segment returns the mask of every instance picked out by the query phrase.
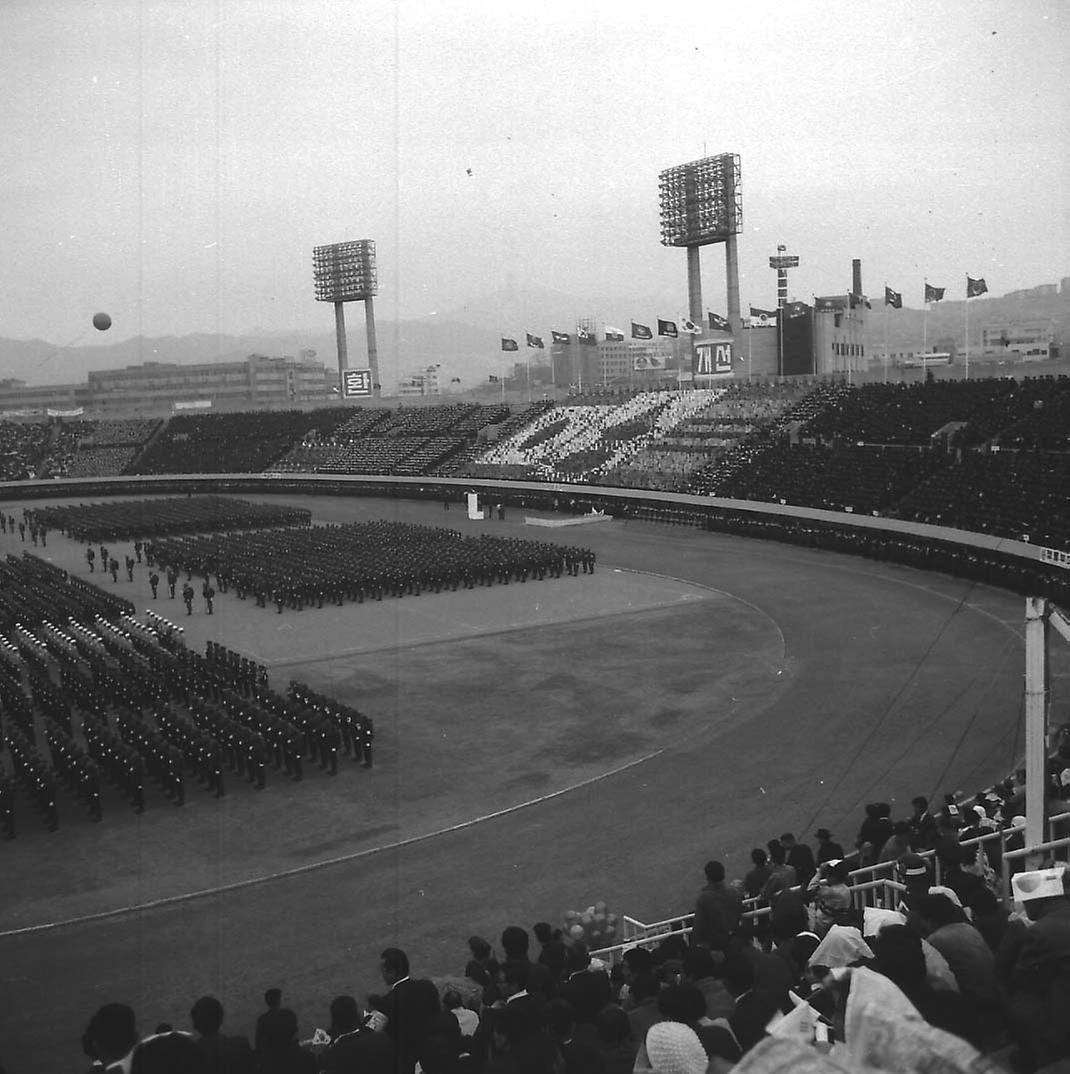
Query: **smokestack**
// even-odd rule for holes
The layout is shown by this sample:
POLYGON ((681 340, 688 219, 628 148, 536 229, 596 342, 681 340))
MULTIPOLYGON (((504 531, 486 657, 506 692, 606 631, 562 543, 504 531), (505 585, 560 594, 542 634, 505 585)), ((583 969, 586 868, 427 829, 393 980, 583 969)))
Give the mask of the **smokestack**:
POLYGON ((860 259, 852 259, 852 293, 858 295, 862 295, 861 263, 860 259))

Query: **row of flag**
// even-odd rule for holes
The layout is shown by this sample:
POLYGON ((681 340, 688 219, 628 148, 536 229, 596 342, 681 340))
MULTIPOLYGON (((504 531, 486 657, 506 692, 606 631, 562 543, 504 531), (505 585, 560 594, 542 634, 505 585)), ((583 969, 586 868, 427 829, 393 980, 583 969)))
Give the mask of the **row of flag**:
MULTIPOLYGON (((704 330, 690 319, 684 316, 679 322, 657 318, 657 337, 676 339, 682 334, 701 335, 704 330)), ((778 311, 750 306, 749 321, 740 327, 747 328, 775 327, 777 323, 778 311)), ((652 340, 655 334, 652 326, 632 321, 630 325, 630 338, 636 340, 652 340)), ((708 328, 712 331, 731 332, 731 324, 726 318, 708 310, 707 315, 708 328)), ((979 297, 988 291, 984 278, 975 279, 967 276, 966 298, 979 297)), ((942 301, 947 288, 934 286, 925 281, 925 305, 942 301)), ((582 325, 574 335, 579 344, 595 345, 598 341, 595 331, 582 325)), ((885 285, 884 305, 897 309, 902 308, 902 294, 885 285)), ((607 324, 603 328, 603 339, 612 342, 622 342, 625 338, 624 331, 607 324)), ((551 330, 551 344, 570 345, 573 341, 573 333, 551 330)), ((505 352, 515 352, 519 350, 518 338, 502 336, 500 349, 505 352)), ((796 303, 785 306, 786 317, 800 316, 807 311, 806 303, 796 303)), ((526 333, 526 348, 545 349, 544 337, 526 333)), ((851 294, 849 298, 852 309, 863 304, 868 308, 872 308, 864 296, 851 294)), ((814 309, 822 310, 821 300, 816 300, 814 309)))
MULTIPOLYGON (((967 275, 966 280, 966 299, 980 296, 987 293, 988 289, 984 278, 973 279, 967 275)), ((938 302, 944 299, 946 288, 933 286, 926 281, 924 285, 924 304, 928 305, 938 302)), ((902 293, 894 290, 886 285, 884 304, 896 309, 902 308, 902 293)))
MULTIPOLYGON (((678 340, 681 334, 700 335, 705 331, 690 318, 684 317, 677 321, 657 319, 656 336, 678 340)), ((656 334, 652 326, 632 321, 630 325, 630 338, 636 340, 652 340, 656 334)), ((707 313, 708 328, 713 331, 731 332, 730 322, 725 318, 712 312, 707 313)), ((580 344, 594 345, 599 341, 596 334, 591 328, 580 326, 575 333, 575 340, 580 344)), ((603 339, 609 342, 623 342, 626 336, 623 330, 607 324, 603 328, 603 339)), ((551 330, 551 344, 570 345, 574 338, 572 333, 551 330)), ((519 342, 517 338, 502 336, 501 341, 501 351, 514 352, 519 350, 519 342)), ((528 348, 545 349, 544 337, 526 333, 526 344, 528 348)), ((769 323, 775 323, 776 312, 754 310, 752 306, 751 315, 760 314, 773 320, 769 323)))

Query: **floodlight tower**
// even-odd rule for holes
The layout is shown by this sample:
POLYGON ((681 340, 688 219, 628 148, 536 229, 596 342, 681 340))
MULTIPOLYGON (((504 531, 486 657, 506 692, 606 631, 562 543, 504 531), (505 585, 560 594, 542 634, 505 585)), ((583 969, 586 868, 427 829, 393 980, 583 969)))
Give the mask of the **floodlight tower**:
POLYGON ((798 267, 799 261, 798 256, 786 255, 786 246, 778 243, 776 255, 769 258, 769 266, 777 271, 777 289, 778 309, 783 310, 787 302, 787 269, 798 267))
POLYGON ((698 326, 705 322, 701 288, 700 246, 721 242, 725 243, 727 318, 734 334, 741 328, 737 237, 742 225, 742 201, 740 187, 740 158, 738 154, 724 153, 667 169, 659 173, 659 185, 662 245, 687 248, 689 317, 698 326))
POLYGON ((339 374, 343 392, 347 394, 371 394, 377 397, 381 395, 374 316, 373 297, 377 292, 377 278, 375 241, 367 239, 314 247, 313 255, 314 280, 316 301, 334 302, 339 374), (348 393, 345 386, 348 361, 344 313, 344 303, 350 301, 363 301, 365 308, 370 391, 348 393))

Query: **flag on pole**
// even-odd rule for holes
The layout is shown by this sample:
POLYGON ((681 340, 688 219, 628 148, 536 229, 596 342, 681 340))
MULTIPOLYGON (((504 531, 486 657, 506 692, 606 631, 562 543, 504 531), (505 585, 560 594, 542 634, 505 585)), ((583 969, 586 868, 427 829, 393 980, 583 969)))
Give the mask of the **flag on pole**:
POLYGON ((966 298, 977 297, 985 293, 987 293, 988 289, 984 278, 975 279, 971 278, 967 275, 967 281, 966 298))
POLYGON ((776 311, 767 310, 751 306, 749 310, 750 314, 750 327, 771 327, 776 325, 777 319, 776 311))
POLYGON ((577 337, 580 344, 592 345, 597 343, 595 335, 590 329, 584 326, 579 326, 577 330, 577 337))
POLYGON ((518 345, 516 340, 511 338, 503 337, 501 339, 501 350, 504 352, 514 352, 518 350, 518 345))
POLYGON ((571 344, 571 338, 570 334, 559 332, 553 329, 551 333, 553 343, 566 345, 571 344))
POLYGON ((723 332, 731 332, 731 324, 727 319, 712 312, 708 311, 707 315, 708 325, 711 330, 723 332))
POLYGON ((488 378, 490 383, 499 383, 500 379, 497 375, 490 374, 488 378))
POLYGON ((925 303, 928 304, 938 302, 944 298, 945 288, 929 285, 926 281, 925 286, 925 303))
POLYGON ((678 338, 678 330, 675 322, 658 319, 658 335, 673 338, 678 338))
POLYGON ((535 336, 527 332, 526 337, 527 346, 530 348, 537 348, 541 349, 545 347, 541 337, 535 336))
POLYGON ((631 338, 636 339, 651 340, 653 336, 650 326, 637 323, 633 321, 631 324, 631 338))
POLYGON ((608 325, 604 325, 604 334, 606 341, 617 342, 622 342, 624 339, 624 334, 622 330, 608 325))
POLYGON ((885 288, 885 305, 897 309, 902 308, 902 294, 893 290, 886 285, 885 288))
POLYGON ((694 322, 687 317, 683 317, 680 322, 680 330, 687 334, 696 335, 701 335, 703 330, 694 322))

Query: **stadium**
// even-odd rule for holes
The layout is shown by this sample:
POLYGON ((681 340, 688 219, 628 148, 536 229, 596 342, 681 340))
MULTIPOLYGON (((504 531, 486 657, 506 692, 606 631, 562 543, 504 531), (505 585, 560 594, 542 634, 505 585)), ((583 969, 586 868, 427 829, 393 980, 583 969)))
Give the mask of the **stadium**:
MULTIPOLYGON (((5 550, 10 568, 42 562, 128 605, 134 619, 198 654, 216 642, 264 667, 277 694, 295 680, 374 719, 375 763, 366 769, 341 749, 337 777, 308 757, 300 784, 269 762, 264 792, 228 767, 225 798, 198 784, 187 756, 183 807, 148 777, 142 813, 113 779, 102 780, 103 821, 95 824, 72 786, 57 779, 59 830, 50 833, 23 784, 15 792, 17 838, 1 847, 19 883, 4 887, 5 1007, 21 1014, 5 1035, 12 1055, 37 1051, 49 1025, 77 1026, 97 1003, 119 995, 152 1021, 182 1024, 191 995, 215 994, 236 1025, 255 1018, 260 983, 282 987, 304 1030, 325 1023, 329 995, 372 991, 378 952, 391 945, 410 951, 415 971, 441 978, 463 972, 465 937, 544 919, 564 926, 566 913, 603 900, 624 922, 685 921, 709 858, 741 876, 749 849, 786 830, 809 842, 819 826, 850 847, 868 802, 888 801, 896 817, 908 816, 911 796, 970 798, 1015 772, 1024 750, 1023 592, 1067 603, 1059 516, 1014 514, 1060 483, 1061 454, 958 456, 925 444, 952 412, 964 420, 964 436, 1012 442, 1038 414, 1059 415, 1070 384, 1048 379, 916 385, 914 407, 887 406, 888 387, 784 382, 522 408, 482 454, 456 450, 458 477, 428 447, 480 422, 476 406, 338 408, 322 413, 204 415, 154 423, 54 425, 49 445, 27 424, 9 426, 23 463, 42 475, 98 458, 100 439, 139 438, 122 474, 5 484, 5 550), (547 542, 594 551, 593 567, 474 585, 425 582, 362 600, 256 600, 227 584, 224 565, 211 618, 202 597, 202 573, 182 568, 197 590, 195 613, 162 589, 154 601, 138 543, 167 556, 168 535, 268 526, 266 534, 383 522, 451 530, 461 539, 547 542), (660 448, 700 494, 613 486, 641 451, 654 485, 660 448), (627 416, 657 406, 689 410, 659 439, 627 416), (130 572, 88 572, 84 546, 101 542, 130 572), (785 446, 799 415, 837 447, 785 446), (569 453, 571 425, 608 430, 569 453), (861 422, 891 444, 856 447, 861 422), (339 474, 340 456, 375 475, 339 474), (96 962, 107 952, 107 996, 96 962)), ((1051 726, 1064 722, 1066 660, 1052 647, 1051 726)), ((8 665, 34 654, 9 627, 8 665)), ((55 666, 59 651, 39 624, 36 650, 55 666)), ((74 1034, 55 1042, 56 1063, 76 1060, 74 1034)), ((50 710, 33 690, 37 731, 50 710)), ((68 704, 76 740, 83 702, 68 704)), ((1070 433, 1046 422, 1047 444, 1070 433)))
POLYGON ((0 313, 0 1074, 752 1074, 1065 1074, 1070 1058, 1070 367, 1060 347, 1070 303, 1060 182, 1067 135, 1058 108, 1067 12, 1055 4, 819 5, 568 4, 222 3, 78 5, 55 0, 0 11, 9 56, 0 313))

